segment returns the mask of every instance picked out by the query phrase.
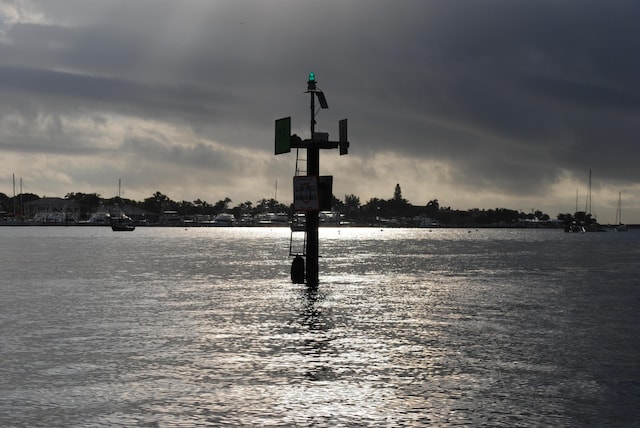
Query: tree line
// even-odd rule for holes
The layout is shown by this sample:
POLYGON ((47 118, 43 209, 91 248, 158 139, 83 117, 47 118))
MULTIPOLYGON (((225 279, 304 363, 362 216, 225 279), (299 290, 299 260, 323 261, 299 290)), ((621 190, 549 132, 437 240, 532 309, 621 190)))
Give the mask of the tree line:
MULTIPOLYGON (((417 222, 430 222, 434 225, 451 226, 506 226, 526 222, 544 223, 550 221, 550 216, 540 211, 534 211, 530 213, 504 208, 459 210, 441 206, 438 199, 432 199, 424 205, 414 205, 404 198, 399 184, 397 184, 392 198, 386 199, 373 197, 363 204, 358 196, 351 194, 347 195, 341 200, 332 195, 332 203, 333 211, 343 214, 344 219, 353 223, 366 225, 387 222, 406 226, 417 225, 417 222)), ((69 193, 63 198, 77 203, 83 216, 87 217, 101 208, 117 205, 130 207, 155 214, 161 214, 167 211, 173 211, 184 217, 203 215, 214 216, 224 212, 233 214, 237 218, 244 216, 255 216, 268 212, 283 212, 293 216, 293 205, 284 204, 274 199, 261 199, 256 202, 246 201, 233 206, 229 196, 212 203, 199 199, 192 201, 176 201, 157 190, 153 195, 141 201, 137 201, 120 197, 102 198, 98 193, 69 193)), ((0 192, 0 203, 7 214, 13 215, 13 208, 41 198, 37 194, 26 193, 12 197, 0 192)), ((596 221, 584 213, 558 214, 557 219, 565 223, 580 220, 596 221)), ((18 207, 16 214, 21 213, 18 207)))

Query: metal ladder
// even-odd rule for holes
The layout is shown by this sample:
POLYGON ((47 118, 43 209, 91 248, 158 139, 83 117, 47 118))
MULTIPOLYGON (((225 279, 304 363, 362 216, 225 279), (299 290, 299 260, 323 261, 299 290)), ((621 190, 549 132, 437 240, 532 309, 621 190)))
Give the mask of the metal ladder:
MULTIPOLYGON (((305 250, 306 246, 307 237, 306 228, 302 231, 294 230, 294 218, 292 218, 292 222, 290 235, 289 252, 289 256, 295 256, 299 255, 306 256, 305 250), (294 233, 300 233, 303 232, 304 234, 302 245, 302 252, 297 252, 293 250, 294 238, 294 233)), ((306 159, 300 159, 300 149, 296 149, 295 176, 299 176, 302 173, 306 174, 306 170, 300 170, 300 162, 303 166, 306 162, 306 159)))

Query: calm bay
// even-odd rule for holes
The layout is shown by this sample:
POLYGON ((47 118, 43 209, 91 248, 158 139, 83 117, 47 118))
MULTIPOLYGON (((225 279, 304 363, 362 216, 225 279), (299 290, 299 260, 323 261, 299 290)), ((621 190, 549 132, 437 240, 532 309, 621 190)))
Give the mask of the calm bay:
POLYGON ((320 229, 320 285, 316 291, 290 282, 290 231, 285 228, 172 228, 140 227, 132 232, 113 232, 108 227, 2 227, 0 291, 0 426, 162 426, 556 426, 638 426, 640 419, 640 231, 570 234, 557 230, 501 229, 431 229, 327 228, 320 229))

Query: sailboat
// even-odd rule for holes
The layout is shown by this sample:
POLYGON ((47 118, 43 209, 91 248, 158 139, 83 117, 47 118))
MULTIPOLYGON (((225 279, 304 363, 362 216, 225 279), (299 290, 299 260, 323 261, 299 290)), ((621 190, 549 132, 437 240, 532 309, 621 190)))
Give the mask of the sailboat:
MULTIPOLYGON (((116 204, 111 215, 111 227, 113 231, 131 231, 135 230, 135 226, 133 220, 125 214, 125 212, 116 204)), ((118 201, 121 201, 121 181, 119 178, 118 183, 118 201)))
POLYGON ((622 223, 621 212, 621 192, 619 192, 619 197, 616 214, 615 227, 615 231, 620 232, 626 232, 628 229, 626 225, 622 223))

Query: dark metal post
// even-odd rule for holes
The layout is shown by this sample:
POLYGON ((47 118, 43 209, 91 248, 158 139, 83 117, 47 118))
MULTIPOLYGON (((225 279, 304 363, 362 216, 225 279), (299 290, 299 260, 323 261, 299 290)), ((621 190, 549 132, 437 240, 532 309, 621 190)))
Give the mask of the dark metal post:
MULTIPOLYGON (((307 236, 306 261, 306 270, 307 286, 312 287, 317 287, 319 282, 319 245, 318 230, 319 224, 318 211, 308 211, 306 214, 306 232, 307 236)), ((311 119, 310 123, 311 137, 312 141, 307 150, 307 176, 319 176, 319 147, 317 142, 313 141, 315 130, 315 94, 312 90, 310 93, 310 107, 311 119)))
POLYGON ((317 287, 319 283, 319 210, 324 209, 329 209, 332 189, 332 176, 320 177, 320 168, 319 163, 320 149, 340 149, 340 155, 347 154, 349 145, 347 137, 347 118, 339 122, 340 141, 329 141, 329 133, 323 132, 315 133, 315 97, 317 97, 321 109, 329 108, 323 92, 316 87, 315 73, 309 73, 306 92, 310 94, 310 124, 311 138, 303 140, 295 134, 291 136, 291 117, 286 117, 275 121, 275 138, 274 151, 276 155, 289 152, 292 147, 298 149, 307 149, 307 176, 312 178, 294 177, 294 209, 306 212, 305 239, 305 247, 306 267, 299 253, 292 263, 291 275, 293 283, 302 283, 306 279, 307 286, 312 289, 317 287), (314 181, 317 200, 312 199, 313 193, 312 188, 314 181))

